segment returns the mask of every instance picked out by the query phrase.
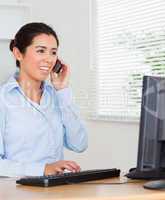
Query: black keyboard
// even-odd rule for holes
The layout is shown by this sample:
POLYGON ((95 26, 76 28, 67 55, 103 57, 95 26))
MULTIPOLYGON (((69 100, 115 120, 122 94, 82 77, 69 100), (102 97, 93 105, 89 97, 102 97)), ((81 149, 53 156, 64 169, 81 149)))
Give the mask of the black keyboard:
POLYGON ((20 178, 20 179, 15 182, 18 184, 33 186, 38 186, 45 187, 61 185, 67 184, 71 184, 83 182, 87 181, 96 180, 114 177, 118 177, 120 174, 120 170, 115 168, 111 168, 113 169, 104 169, 90 170, 86 170, 74 173, 73 172, 65 173, 60 175, 42 176, 37 176, 20 178))

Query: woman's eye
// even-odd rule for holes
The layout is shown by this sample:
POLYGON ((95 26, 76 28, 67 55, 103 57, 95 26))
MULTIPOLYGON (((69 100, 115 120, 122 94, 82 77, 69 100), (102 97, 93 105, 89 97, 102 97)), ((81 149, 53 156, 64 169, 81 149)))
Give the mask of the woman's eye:
POLYGON ((58 53, 56 52, 52 52, 53 55, 56 55, 58 53))
POLYGON ((39 53, 44 53, 44 50, 42 49, 36 51, 39 53))

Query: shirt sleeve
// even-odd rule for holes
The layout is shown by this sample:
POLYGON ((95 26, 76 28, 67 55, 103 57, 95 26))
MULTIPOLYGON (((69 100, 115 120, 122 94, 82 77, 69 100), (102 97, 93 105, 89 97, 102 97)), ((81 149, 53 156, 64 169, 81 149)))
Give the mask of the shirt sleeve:
MULTIPOLYGON (((44 171, 45 165, 44 163, 32 163, 26 164, 19 162, 7 159, 5 153, 5 142, 4 138, 5 130, 5 110, 1 103, 0 110, 0 176, 18 177, 19 176, 39 176, 43 175, 44 171)), ((18 141, 14 141, 12 142, 16 142, 18 141)))
POLYGON ((84 122, 80 119, 80 115, 78 111, 78 108, 73 104, 72 100, 72 96, 71 91, 69 88, 65 88, 56 92, 58 100, 58 104, 61 112, 62 121, 64 129, 64 146, 67 148, 76 152, 80 152, 84 151, 87 147, 88 143, 87 131, 85 127, 84 122))

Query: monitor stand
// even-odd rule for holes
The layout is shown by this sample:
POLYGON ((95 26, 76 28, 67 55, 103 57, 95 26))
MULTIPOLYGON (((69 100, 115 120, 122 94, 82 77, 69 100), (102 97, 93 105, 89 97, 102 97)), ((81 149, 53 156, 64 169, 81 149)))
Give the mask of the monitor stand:
POLYGON ((165 190, 165 180, 157 180, 153 181, 150 181, 144 184, 144 188, 148 189, 159 190, 165 190))
POLYGON ((129 173, 125 175, 127 178, 136 179, 149 179, 147 180, 151 179, 149 180, 153 179, 155 180, 164 179, 165 181, 165 170, 163 169, 159 170, 149 169, 142 170, 142 171, 137 168, 133 168, 131 169, 130 169, 129 173))

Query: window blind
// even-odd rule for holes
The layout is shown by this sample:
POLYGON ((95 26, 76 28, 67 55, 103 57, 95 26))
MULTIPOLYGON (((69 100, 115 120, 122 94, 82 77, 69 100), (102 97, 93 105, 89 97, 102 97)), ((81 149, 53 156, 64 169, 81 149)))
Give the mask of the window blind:
POLYGON ((138 120, 140 115, 141 97, 142 79, 143 75, 154 75, 165 76, 165 0, 133 0, 95 0, 92 6, 93 13, 92 16, 92 32, 91 57, 92 55, 91 72, 90 101, 91 102, 89 110, 90 116, 98 119, 123 120, 138 120))

